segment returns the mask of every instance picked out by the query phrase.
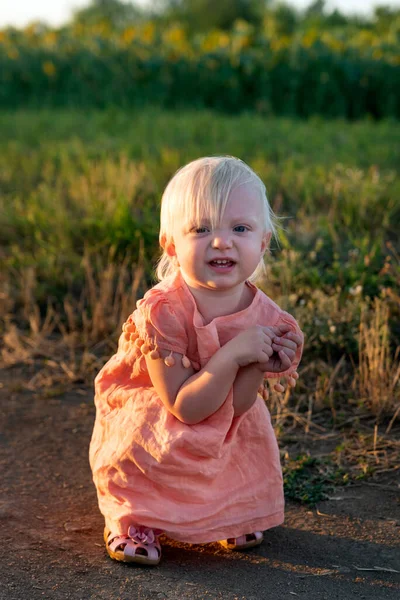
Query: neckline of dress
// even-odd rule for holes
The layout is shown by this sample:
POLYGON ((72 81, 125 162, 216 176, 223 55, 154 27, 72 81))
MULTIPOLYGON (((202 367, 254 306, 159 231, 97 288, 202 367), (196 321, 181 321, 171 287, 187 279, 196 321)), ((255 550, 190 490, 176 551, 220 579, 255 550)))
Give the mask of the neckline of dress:
POLYGON ((209 327, 215 325, 217 321, 234 319, 244 314, 251 309, 252 311, 258 302, 261 291, 253 284, 246 279, 245 284, 253 291, 253 298, 249 306, 237 312, 226 315, 215 316, 209 323, 205 324, 202 316, 198 309, 196 302, 179 270, 178 272, 178 278, 186 296, 189 298, 194 308, 194 313, 193 320, 194 324, 197 329, 209 327))

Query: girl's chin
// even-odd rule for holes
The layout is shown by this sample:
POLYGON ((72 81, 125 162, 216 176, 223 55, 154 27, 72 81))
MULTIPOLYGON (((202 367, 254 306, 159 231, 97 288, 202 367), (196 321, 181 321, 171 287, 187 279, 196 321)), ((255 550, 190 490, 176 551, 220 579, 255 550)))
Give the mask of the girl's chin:
POLYGON ((246 280, 236 276, 235 269, 233 268, 222 272, 219 270, 211 269, 199 275, 184 273, 186 272, 181 271, 183 278, 188 286, 193 289, 202 289, 207 288, 211 290, 226 290, 243 286, 246 280))

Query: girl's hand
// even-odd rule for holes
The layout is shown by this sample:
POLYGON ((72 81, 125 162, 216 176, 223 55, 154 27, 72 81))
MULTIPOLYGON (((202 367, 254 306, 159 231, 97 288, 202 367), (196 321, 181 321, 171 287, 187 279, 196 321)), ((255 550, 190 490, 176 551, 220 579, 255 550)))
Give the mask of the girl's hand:
POLYGON ((276 333, 272 339, 272 345, 273 353, 267 362, 258 362, 257 367, 263 372, 269 371, 270 372, 279 373, 288 369, 291 367, 298 349, 302 343, 302 338, 285 326, 280 326, 282 327, 273 328, 276 333))
POLYGON ((233 354, 233 358, 239 367, 244 367, 253 363, 263 363, 267 364, 274 352, 272 345, 272 341, 276 333, 272 327, 255 326, 242 332, 233 338, 228 344, 233 354))

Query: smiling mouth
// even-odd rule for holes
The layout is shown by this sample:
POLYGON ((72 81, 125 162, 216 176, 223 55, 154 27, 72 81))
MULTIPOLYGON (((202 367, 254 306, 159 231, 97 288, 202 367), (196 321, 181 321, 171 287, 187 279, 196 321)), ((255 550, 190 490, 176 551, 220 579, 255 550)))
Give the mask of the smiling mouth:
POLYGON ((217 268, 221 268, 221 269, 233 267, 236 263, 234 261, 227 259, 216 259, 209 262, 210 266, 217 268))

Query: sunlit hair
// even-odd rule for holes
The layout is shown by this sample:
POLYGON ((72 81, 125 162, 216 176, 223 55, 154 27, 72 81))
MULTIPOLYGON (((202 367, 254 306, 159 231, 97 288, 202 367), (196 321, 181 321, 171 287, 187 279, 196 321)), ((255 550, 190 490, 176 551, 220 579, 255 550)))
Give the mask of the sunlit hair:
MULTIPOLYGON (((177 227, 193 226, 199 227, 203 219, 209 220, 213 228, 217 226, 224 212, 230 193, 239 186, 249 184, 258 191, 263 203, 263 214, 259 216, 264 220, 264 231, 276 238, 277 220, 268 202, 265 185, 254 171, 245 163, 237 158, 229 156, 216 156, 199 158, 178 170, 169 182, 162 197, 159 238, 161 246, 165 249, 172 241, 177 227)), ((179 267, 174 260, 170 258, 164 250, 157 266, 156 275, 160 281, 173 274, 179 267)), ((263 256, 256 269, 250 278, 253 282, 265 272, 263 256)))

